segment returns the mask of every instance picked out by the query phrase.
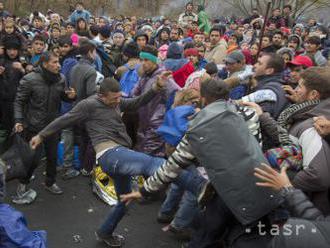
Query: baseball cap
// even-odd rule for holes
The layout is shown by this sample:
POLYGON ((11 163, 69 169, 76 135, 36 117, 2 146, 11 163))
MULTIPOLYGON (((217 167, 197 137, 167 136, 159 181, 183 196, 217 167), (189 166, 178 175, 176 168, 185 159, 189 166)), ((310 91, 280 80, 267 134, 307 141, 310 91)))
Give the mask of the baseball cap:
POLYGON ((232 53, 228 54, 224 60, 224 62, 226 62, 230 64, 236 63, 244 61, 245 57, 243 53, 242 52, 237 50, 238 51, 233 51, 232 53))
POLYGON ((295 66, 303 66, 304 68, 308 68, 314 66, 314 64, 312 60, 307 56, 301 55, 299 55, 295 57, 294 58, 292 61, 288 62, 288 65, 295 66))

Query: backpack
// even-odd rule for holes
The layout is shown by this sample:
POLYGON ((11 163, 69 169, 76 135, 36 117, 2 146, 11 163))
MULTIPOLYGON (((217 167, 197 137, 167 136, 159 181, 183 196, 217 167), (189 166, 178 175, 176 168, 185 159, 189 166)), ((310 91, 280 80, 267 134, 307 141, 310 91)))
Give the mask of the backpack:
POLYGON ((140 66, 139 64, 135 65, 135 66, 133 69, 129 68, 128 64, 123 65, 128 69, 123 75, 120 80, 121 92, 122 90, 123 96, 128 97, 136 84, 139 80, 140 76, 139 78, 138 70, 140 66))

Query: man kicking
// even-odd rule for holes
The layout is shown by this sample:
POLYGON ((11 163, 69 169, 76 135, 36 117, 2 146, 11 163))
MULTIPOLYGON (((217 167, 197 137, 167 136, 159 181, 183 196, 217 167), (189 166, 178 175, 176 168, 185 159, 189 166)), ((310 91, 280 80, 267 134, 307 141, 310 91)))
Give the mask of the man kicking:
MULTIPOLYGON (((131 177, 137 175, 150 176, 166 161, 162 158, 154 157, 129 149, 132 145, 121 117, 121 112, 132 111, 147 103, 163 89, 167 84, 169 73, 164 71, 158 78, 151 89, 142 95, 136 98, 126 99, 121 99, 120 85, 115 79, 111 78, 104 79, 100 86, 99 93, 79 102, 70 112, 56 119, 34 137, 30 140, 30 146, 34 149, 52 134, 57 132, 62 129, 80 123, 85 123, 89 135, 96 153, 96 158, 103 171, 113 178, 116 192, 118 197, 123 194, 127 194, 131 192, 131 177)), ((119 200, 116 206, 114 206, 103 224, 96 232, 97 237, 111 247, 121 247, 124 241, 122 236, 112 234, 115 228, 125 214, 127 205, 119 200)), ((188 172, 182 174, 182 186, 187 188, 184 183, 192 185, 193 189, 200 190, 204 185, 205 180, 201 178, 194 178, 188 172)))

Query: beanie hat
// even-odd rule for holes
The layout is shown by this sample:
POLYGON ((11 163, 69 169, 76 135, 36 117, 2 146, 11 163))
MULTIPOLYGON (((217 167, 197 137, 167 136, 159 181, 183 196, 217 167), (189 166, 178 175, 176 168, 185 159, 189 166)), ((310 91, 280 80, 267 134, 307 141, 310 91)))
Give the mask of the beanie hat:
POLYGON ((21 45, 22 45, 20 40, 17 38, 12 36, 8 36, 7 38, 6 36, 6 40, 5 38, 3 43, 6 50, 7 49, 15 49, 19 50, 21 49, 21 45))
POLYGON ((113 38, 115 34, 122 34, 125 38, 125 35, 123 31, 121 30, 115 29, 117 30, 113 31, 112 36, 113 38))
POLYGON ((164 27, 160 29, 158 33, 158 36, 160 36, 162 32, 166 32, 169 36, 170 34, 170 29, 166 27, 164 27))
POLYGON ((125 45, 123 49, 123 54, 129 58, 139 58, 139 48, 136 42, 132 41, 133 42, 130 42, 126 44, 125 45))
POLYGON ((198 49, 194 48, 189 48, 188 50, 187 48, 184 52, 184 56, 186 57, 191 56, 199 56, 199 54, 198 49))
POLYGON ((167 53, 167 58, 176 59, 181 59, 183 55, 183 49, 178 43, 174 42, 172 42, 169 47, 167 53))
POLYGON ((290 48, 284 47, 280 49, 277 51, 277 54, 281 55, 285 54, 289 54, 291 59, 292 60, 295 55, 295 52, 290 48))
POLYGON ((99 33, 105 38, 109 38, 111 34, 110 27, 109 25, 104 25, 106 26, 102 26, 99 30, 99 33))
POLYGON ((72 45, 74 46, 78 46, 79 42, 79 36, 75 33, 74 32, 71 36, 72 45))
POLYGON ((148 44, 149 39, 148 35, 142 30, 138 30, 134 38, 135 43, 136 42, 138 37, 144 36, 146 39, 148 44))

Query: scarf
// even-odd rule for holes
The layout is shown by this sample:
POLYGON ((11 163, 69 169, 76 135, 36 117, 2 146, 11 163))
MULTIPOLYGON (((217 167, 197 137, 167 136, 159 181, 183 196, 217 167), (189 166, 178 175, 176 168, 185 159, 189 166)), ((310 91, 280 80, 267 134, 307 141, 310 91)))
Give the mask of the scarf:
POLYGON ((42 66, 41 67, 41 74, 43 78, 47 84, 53 84, 58 83, 61 79, 61 75, 60 73, 56 74, 49 71, 42 66))
POLYGON ((282 112, 278 118, 278 121, 279 125, 287 130, 290 128, 294 121, 295 120, 299 119, 306 119, 306 117, 304 118, 303 114, 309 111, 314 108, 314 107, 320 103, 320 100, 310 100, 302 103, 294 104, 293 104, 287 108, 283 111, 282 112))

